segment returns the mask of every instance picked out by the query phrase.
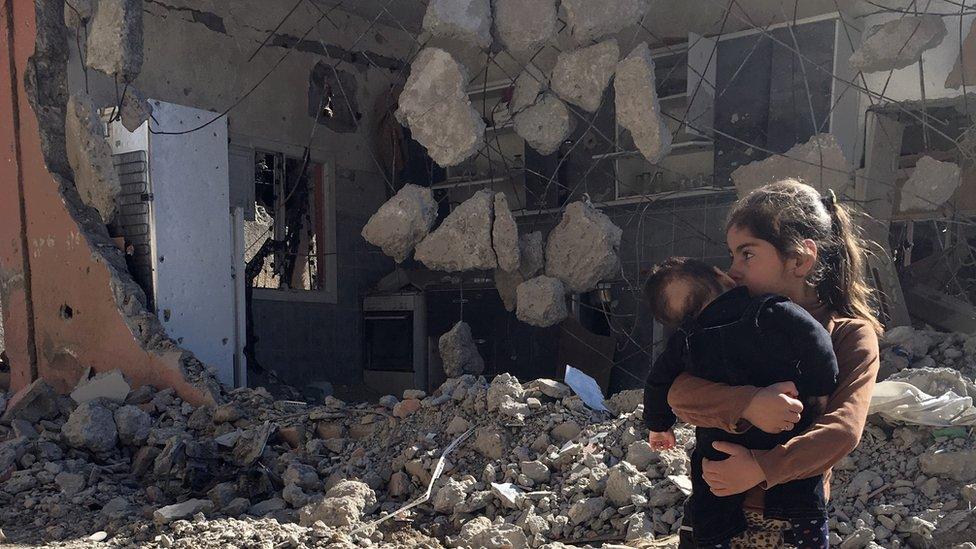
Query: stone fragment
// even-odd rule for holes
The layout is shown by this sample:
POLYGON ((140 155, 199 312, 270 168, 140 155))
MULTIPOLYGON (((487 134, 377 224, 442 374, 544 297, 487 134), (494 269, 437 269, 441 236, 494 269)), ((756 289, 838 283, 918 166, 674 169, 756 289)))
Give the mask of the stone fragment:
POLYGON ((630 131, 637 148, 650 163, 658 163, 670 152, 672 137, 667 125, 661 113, 661 109, 656 89, 655 65, 649 48, 646 42, 642 42, 624 59, 617 64, 614 80, 615 110, 618 124, 630 131))
POLYGON ((573 504, 568 511, 568 517, 573 525, 578 525, 586 523, 594 519, 601 514, 606 507, 606 498, 602 497, 594 497, 581 500, 573 504))
POLYGON ((440 489, 435 494, 432 501, 432 504, 436 512, 447 514, 454 514, 456 506, 463 504, 466 496, 466 488, 464 484, 453 479, 448 479, 440 489))
POLYGON ((484 361, 477 349, 469 325, 461 320, 454 327, 439 338, 439 350, 445 373, 449 378, 456 377, 466 373, 479 374, 484 371, 484 361))
POLYGON ((286 501, 278 497, 274 497, 254 504, 247 510, 247 514, 258 517, 262 517, 274 512, 282 510, 287 507, 286 501))
POLYGON ((849 59, 850 66, 854 71, 875 72, 901 69, 918 62, 921 58, 923 52, 938 46, 947 34, 946 26, 939 15, 928 14, 916 17, 905 16, 871 28, 866 32, 859 48, 852 53, 849 59))
POLYGON ((395 498, 400 498, 410 493, 411 485, 409 476, 402 472, 397 472, 392 474, 388 486, 388 496, 395 498))
POLYGON ((631 504, 634 497, 643 495, 644 489, 647 484, 646 477, 638 471, 636 467, 624 460, 609 469, 604 496, 612 503, 618 506, 631 504))
POLYGON ((89 379, 83 378, 71 393, 71 397, 76 403, 81 404, 99 398, 104 398, 116 402, 123 402, 130 391, 130 386, 120 370, 111 370, 113 371, 100 373, 89 379))
POLYGON ((131 82, 139 75, 143 62, 143 6, 141 0, 98 0, 88 33, 85 62, 87 66, 108 75, 114 75, 126 82, 131 82))
POLYGON ((111 520, 119 520, 131 516, 135 509, 133 504, 125 496, 118 496, 105 503, 100 512, 104 516, 111 520))
POLYGON ((483 49, 487 49, 491 44, 491 27, 492 21, 490 0, 430 0, 423 21, 423 30, 434 36, 438 36, 458 39, 483 49))
POLYGON ((550 479, 550 470, 543 462, 536 460, 534 461, 524 461, 520 463, 520 468, 523 474, 532 480, 537 483, 548 483, 550 479))
POLYGON ((286 468, 285 472, 282 476, 282 481, 286 484, 294 484, 303 489, 310 490, 317 490, 321 488, 321 485, 318 474, 315 468, 298 462, 293 462, 286 468))
POLYGON ((245 513, 251 506, 250 502, 247 498, 239 497, 234 499, 221 510, 223 514, 233 517, 239 516, 245 513))
POLYGON ((529 547, 525 534, 522 529, 515 525, 507 523, 495 524, 486 517, 481 516, 473 519, 464 524, 461 528, 455 547, 494 549, 525 549, 529 547))
POLYGON ((114 218, 116 210, 116 202, 121 186, 113 162, 111 150, 104 136, 101 123, 90 98, 82 94, 73 94, 68 101, 65 119, 65 136, 68 161, 73 171, 75 186, 83 202, 97 210, 105 223, 109 223, 114 218))
POLYGON ((782 155, 776 155, 738 167, 731 175, 739 197, 743 197, 752 191, 767 184, 787 179, 796 179, 813 187, 823 194, 829 189, 834 191, 838 197, 842 197, 852 189, 851 168, 833 134, 817 134, 805 143, 796 145, 782 155))
POLYGON ((115 448, 118 441, 118 433, 112 412, 96 402, 92 401, 79 405, 70 415, 67 422, 63 425, 61 431, 66 440, 71 447, 86 449, 94 453, 107 452, 115 448))
POLYGON ((567 207, 559 223, 550 234, 546 250, 546 275, 560 279, 571 292, 582 293, 593 290, 600 281, 618 275, 620 268, 620 262, 617 254, 620 244, 622 232, 607 216, 590 205, 582 202, 574 202, 567 207))
POLYGON ((545 259, 545 250, 543 244, 543 237, 540 231, 520 235, 520 273, 526 279, 531 278, 544 269, 545 259))
POLYGON ((134 132, 146 122, 150 119, 153 113, 153 107, 141 91, 131 84, 126 87, 119 115, 123 126, 130 132, 134 132))
POLYGON ((477 430, 475 434, 474 447, 480 454, 490 459, 499 460, 507 453, 507 438, 503 432, 488 425, 477 430))
POLYGON ((558 442, 564 442, 575 439, 581 433, 581 427, 574 420, 568 420, 561 423, 551 430, 551 434, 558 442))
POLYGON ((13 472, 10 478, 3 482, 2 490, 8 494, 15 495, 35 489, 39 483, 37 478, 32 471, 26 470, 13 472))
POLYGON ((405 418, 413 414, 421 408, 421 404, 420 400, 414 399, 407 399, 400 402, 394 407, 392 412, 394 417, 405 418))
POLYGON ((297 509, 306 506, 311 500, 311 496, 305 493, 301 488, 294 484, 287 484, 282 490, 281 499, 287 503, 292 507, 297 509))
POLYGON ((375 494, 371 488, 362 482, 348 480, 339 482, 328 491, 325 498, 318 502, 309 504, 302 508, 300 515, 300 525, 309 526, 318 521, 322 521, 325 525, 334 527, 347 526, 359 521, 365 509, 376 504, 375 494))
POLYGON ((619 56, 619 50, 616 40, 611 39, 594 45, 559 54, 551 78, 551 88, 560 98, 589 112, 595 112, 600 106, 604 92, 615 69, 619 56))
POLYGON ((912 174, 902 186, 900 205, 900 211, 917 210, 931 211, 938 208, 951 198, 961 183, 961 170, 958 164, 950 162, 942 162, 927 156, 922 156, 917 162, 912 174))
POLYGON ((494 214, 492 228, 492 244, 497 260, 497 268, 511 272, 517 271, 520 266, 520 254, 518 229, 504 193, 500 192, 495 194, 493 210, 494 214))
POLYGON ((524 398, 524 391, 521 385, 515 377, 508 373, 503 373, 494 377, 489 385, 486 398, 487 402, 488 411, 495 411, 507 400, 521 402, 524 398))
POLYGON ((516 291, 517 318, 523 322, 537 327, 548 327, 562 322, 568 315, 565 300, 566 289, 559 279, 546 276, 538 276, 519 285, 516 291))
POLYGON ((528 388, 538 390, 546 396, 558 400, 570 396, 572 393, 570 387, 562 383, 555 380, 543 378, 539 378, 528 383, 528 388))
POLYGON ((31 440, 37 438, 39 434, 32 423, 22 419, 15 419, 10 422, 10 425, 14 432, 14 436, 18 438, 22 437, 31 440))
POLYGON ((386 202, 372 215, 362 231, 363 238, 372 244, 380 247, 385 254, 393 258, 398 263, 403 262, 418 243, 427 236, 437 217, 437 204, 434 200, 430 188, 410 184, 406 184, 391 198, 386 202))
POLYGON ((509 103, 509 111, 513 116, 536 103, 538 97, 548 78, 532 65, 527 67, 516 77, 512 93, 512 97, 509 103))
POLYGON ((129 405, 121 407, 115 411, 114 418, 117 429, 119 439, 122 444, 132 446, 140 446, 146 441, 150 433, 153 423, 151 416, 135 406, 129 405))
POLYGON ((521 274, 517 272, 513 273, 507 272, 500 269, 495 269, 494 276, 495 286, 506 310, 512 312, 516 310, 517 300, 517 287, 525 281, 521 274))
POLYGON ((243 412, 235 403, 229 403, 217 407, 213 413, 213 421, 215 424, 226 423, 232 423, 242 418, 243 412))
POLYGON ((555 0, 495 0, 494 11, 495 27, 499 38, 505 47, 513 54, 528 54, 533 55, 555 35, 557 28, 557 9, 555 0))
POLYGON ((66 472, 62 472, 55 476, 55 482, 60 488, 63 493, 68 496, 72 496, 84 490, 86 485, 86 476, 79 474, 66 472))
POLYGON ((465 432, 471 427, 470 422, 459 416, 455 416, 448 425, 444 432, 450 435, 457 435, 465 432))
POLYGON ((966 36, 961 45, 954 65, 947 77, 945 83, 945 88, 950 89, 960 89, 964 83, 968 86, 976 82, 976 31, 976 20, 974 20, 968 31, 966 36))
POLYGON ((192 412, 186 422, 187 428, 197 431, 203 431, 213 425, 213 409, 209 406, 200 406, 192 412))
POLYGON ((918 460, 921 471, 927 475, 948 478, 961 482, 971 482, 976 479, 976 450, 945 450, 936 452, 928 452, 921 455, 918 460))
POLYGON ((634 542, 640 540, 654 540, 654 520, 646 513, 642 512, 637 512, 627 518, 627 531, 625 537, 626 542, 634 542))
POLYGON ((237 492, 236 483, 232 482, 224 482, 218 484, 208 491, 207 495, 213 503, 217 509, 223 509, 232 501, 237 497, 237 492))
POLYGON ((437 48, 429 47, 421 51, 413 61, 407 82, 399 98, 399 108, 396 112, 396 118, 410 129, 412 137, 424 146, 433 160, 443 167, 456 165, 477 152, 482 147, 485 123, 472 106, 466 91, 467 77, 463 68, 448 52, 437 48))
POLYGON ((164 525, 176 520, 187 519, 200 512, 207 512, 211 511, 213 507, 213 503, 209 500, 197 499, 191 499, 176 504, 165 506, 155 510, 153 514, 154 522, 158 525, 164 525))
POLYGON ((569 32, 575 41, 580 44, 612 34, 638 23, 649 9, 649 0, 604 0, 598 3, 594 3, 588 0, 563 0, 561 4, 569 32))
POLYGON ((653 463, 659 460, 659 453, 653 450, 647 441, 642 440, 633 442, 628 446, 625 461, 631 464, 639 471, 644 471, 653 463))
POLYGON ((557 151, 560 146, 570 135, 575 127, 575 122, 572 115, 566 105, 556 97, 550 94, 546 94, 534 104, 517 113, 514 118, 514 126, 516 133, 541 155, 549 155, 557 151))
POLYGON ((425 238, 416 248, 414 257, 430 269, 452 272, 479 269, 493 269, 498 265, 492 243, 493 202, 492 191, 481 190, 453 210, 436 230, 425 238))
POLYGON ((953 368, 939 368, 920 367, 916 368, 909 368, 893 374, 887 379, 909 383, 929 395, 943 395, 950 391, 960 396, 976 398, 976 383, 964 376, 960 371, 953 368))
POLYGON ((404 400, 409 399, 416 399, 420 400, 424 399, 427 395, 425 391, 418 389, 407 389, 402 393, 402 397, 404 400))
POLYGON ((248 430, 242 434, 235 445, 233 452, 233 456, 236 463, 242 466, 249 466, 258 460, 264 452, 269 437, 274 428, 273 424, 266 422, 264 424, 248 430))
POLYGON ((77 32, 91 19, 93 10, 92 0, 73 0, 65 3, 64 16, 65 25, 77 32))

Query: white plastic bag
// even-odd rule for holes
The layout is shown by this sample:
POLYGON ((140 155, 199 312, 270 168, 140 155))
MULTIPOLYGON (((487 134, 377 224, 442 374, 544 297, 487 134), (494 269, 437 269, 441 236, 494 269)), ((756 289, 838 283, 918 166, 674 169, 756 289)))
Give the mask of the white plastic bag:
POLYGON ((869 408, 869 414, 879 414, 887 418, 907 423, 932 426, 963 426, 976 425, 976 409, 970 396, 963 397, 950 390, 939 396, 932 396, 925 393, 918 388, 908 383, 897 381, 884 381, 876 384, 869 408))

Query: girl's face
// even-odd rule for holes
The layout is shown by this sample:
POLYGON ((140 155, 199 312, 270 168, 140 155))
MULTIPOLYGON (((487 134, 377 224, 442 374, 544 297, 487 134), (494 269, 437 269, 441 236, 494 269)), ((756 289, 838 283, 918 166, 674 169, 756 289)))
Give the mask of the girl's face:
POLYGON ((728 274, 739 286, 746 286, 752 296, 769 293, 783 295, 792 299, 795 282, 790 263, 795 261, 785 260, 771 243, 755 237, 748 229, 732 226, 727 230, 727 243, 732 261, 728 274))

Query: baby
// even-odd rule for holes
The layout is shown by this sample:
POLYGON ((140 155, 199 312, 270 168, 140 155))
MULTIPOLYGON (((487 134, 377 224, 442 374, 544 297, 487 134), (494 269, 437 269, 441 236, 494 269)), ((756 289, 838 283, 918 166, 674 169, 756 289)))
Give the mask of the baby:
MULTIPOLYGON (((692 493, 683 526, 691 526, 698 545, 722 546, 746 527, 742 506, 744 494, 722 497, 712 494, 702 475, 702 458, 720 462, 728 456, 712 448, 712 442, 727 441, 752 449, 771 449, 805 430, 819 414, 836 385, 838 366, 828 331, 805 310, 782 296, 770 295, 750 296, 746 287, 738 287, 722 272, 699 261, 686 258, 672 258, 653 268, 645 287, 645 296, 655 317, 667 327, 676 330, 668 340, 665 349, 650 369, 644 393, 644 420, 651 433, 650 440, 655 449, 673 448, 675 417, 667 402, 667 393, 675 378, 683 372, 711 381, 733 385, 765 386, 786 381, 794 382, 804 407, 800 420, 791 431, 771 434, 752 427, 736 434, 713 428, 696 428, 696 447, 692 455, 692 493)), ((826 519, 826 505, 821 476, 779 484, 766 491, 764 517, 800 522, 826 519)))

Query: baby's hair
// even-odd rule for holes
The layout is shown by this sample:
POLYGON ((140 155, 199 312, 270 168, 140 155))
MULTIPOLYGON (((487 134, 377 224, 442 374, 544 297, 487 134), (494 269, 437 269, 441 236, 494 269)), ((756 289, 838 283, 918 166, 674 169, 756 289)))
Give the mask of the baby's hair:
POLYGON ((680 324, 690 312, 697 312, 712 294, 721 294, 724 290, 714 268, 701 261, 685 257, 672 257, 651 268, 644 286, 645 299, 653 316, 664 325, 673 326, 680 324), (686 280, 692 284, 692 292, 684 306, 684 312, 669 310, 665 292, 668 284, 677 280, 686 280))
POLYGON ((748 229, 755 237, 771 243, 782 256, 788 257, 803 253, 803 240, 810 239, 816 244, 818 252, 817 262, 806 279, 816 288, 819 299, 832 310, 848 317, 861 319, 867 322, 880 334, 883 329, 870 304, 871 290, 865 280, 865 245, 859 236, 846 207, 838 202, 832 191, 823 197, 812 187, 793 179, 786 179, 757 189, 736 203, 728 217, 727 228, 733 227, 748 229))

